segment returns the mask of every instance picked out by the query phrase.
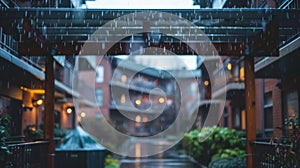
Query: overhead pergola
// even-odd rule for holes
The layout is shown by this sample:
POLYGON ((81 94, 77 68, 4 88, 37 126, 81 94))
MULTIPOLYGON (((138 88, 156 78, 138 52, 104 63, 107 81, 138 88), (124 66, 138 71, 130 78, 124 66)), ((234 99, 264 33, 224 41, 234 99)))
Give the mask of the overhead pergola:
MULTIPOLYGON (((219 53, 219 55, 232 56, 241 56, 248 55, 246 52, 246 46, 250 47, 249 54, 256 56, 274 56, 278 55, 278 45, 287 40, 299 30, 299 10, 257 9, 217 9, 181 10, 119 10, 101 9, 97 10, 81 9, 51 8, 32 8, 10 9, 1 9, 1 26, 4 26, 4 31, 9 31, 20 39, 19 55, 42 55, 45 51, 45 47, 41 48, 39 43, 45 43, 56 51, 56 55, 77 55, 84 43, 115 43, 114 39, 116 39, 121 36, 128 36, 128 38, 121 41, 112 48, 113 53, 107 54, 124 54, 128 53, 125 46, 131 43, 139 43, 139 40, 132 41, 130 32, 137 29, 152 32, 160 32, 163 30, 181 29, 186 29, 182 23, 166 18, 161 19, 155 18, 144 24, 147 28, 141 26, 141 24, 116 27, 118 33, 111 34, 98 34, 98 36, 107 36, 109 40, 103 41, 99 41, 91 39, 92 34, 97 30, 111 31, 106 27, 102 28, 103 25, 112 20, 128 14, 140 12, 165 12, 173 14, 186 19, 199 27, 195 28, 202 30, 211 41, 219 53), (25 31, 29 31, 38 32, 36 37, 30 37, 38 44, 28 46, 28 38, 21 34, 25 31), (29 47, 33 48, 29 53, 27 49, 29 47), (31 25, 30 29, 23 24, 31 25)), ((167 34, 162 35, 158 44, 150 44, 156 47, 165 47, 174 53, 179 54, 193 54, 196 52, 183 45, 181 41, 175 38, 183 38, 193 43, 208 43, 202 40, 201 34, 193 34, 194 32, 185 35, 183 30, 179 32, 174 37, 167 34)), ((142 34, 134 34, 135 39, 141 39, 142 34)), ((134 18, 136 22, 143 21, 143 18, 134 18)), ((200 54, 206 55, 205 52, 200 54)))
MULTIPOLYGON (((290 38, 298 33, 300 29, 300 10, 262 9, 212 9, 182 10, 178 9, 170 10, 135 10, 131 9, 127 10, 95 9, 96 10, 84 9, 50 8, 2 8, 0 11, 0 26, 3 27, 4 32, 13 35, 19 42, 19 55, 28 55, 47 56, 45 91, 45 109, 46 113, 45 120, 45 129, 46 139, 50 141, 49 150, 49 167, 52 167, 54 151, 53 140, 54 83, 53 66, 53 55, 62 55, 71 56, 78 55, 84 43, 95 44, 95 46, 107 45, 114 43, 105 55, 129 54, 128 45, 139 44, 144 47, 153 47, 164 48, 176 54, 188 55, 197 53, 207 57, 212 54, 204 51, 201 47, 209 44, 213 45, 221 56, 245 56, 245 79, 247 130, 247 141, 248 167, 255 167, 252 163, 252 150, 250 145, 256 138, 254 74, 254 56, 279 56, 278 48, 290 38), (196 25, 192 30, 199 29, 203 31, 210 41, 204 40, 203 35, 192 31, 187 34, 184 33, 187 27, 171 19, 166 18, 160 19, 154 17, 146 22, 141 18, 134 18, 137 23, 136 25, 119 25, 109 28, 102 26, 112 20, 125 15, 138 12, 164 12, 173 14, 186 19, 196 25), (110 33, 97 34, 96 36, 107 37, 107 40, 100 40, 91 35, 96 31, 108 32, 113 28, 117 33, 110 34, 110 33), (199 46, 198 51, 193 50, 179 39, 183 39, 192 44, 199 46), (149 36, 159 36, 159 40, 145 45, 149 36), (175 34, 160 34, 161 30, 175 30, 179 31, 175 34), (141 30, 145 33, 130 34, 135 29, 141 30), (115 41, 120 37, 127 36, 121 40, 115 41), (160 24, 156 24, 158 19, 160 24)), ((97 54, 101 48, 94 48, 89 54, 97 54)))

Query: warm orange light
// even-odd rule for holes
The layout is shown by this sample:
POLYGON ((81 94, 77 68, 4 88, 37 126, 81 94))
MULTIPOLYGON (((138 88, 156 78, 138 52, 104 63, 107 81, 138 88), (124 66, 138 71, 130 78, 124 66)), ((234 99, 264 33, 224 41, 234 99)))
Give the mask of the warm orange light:
POLYGON ((21 86, 20 89, 25 91, 29 90, 25 87, 21 86))
POLYGON ((165 102, 165 99, 162 97, 160 97, 158 101, 160 102, 158 103, 162 103, 161 104, 165 102))
POLYGON ((244 130, 246 129, 246 112, 247 111, 243 110, 242 109, 241 116, 242 121, 241 122, 243 123, 241 123, 243 131, 244 130))
POLYGON ((121 81, 122 83, 126 83, 127 77, 126 75, 122 75, 121 77, 121 81))
POLYGON ((141 100, 137 99, 135 102, 136 105, 141 105, 141 100))
POLYGON ((241 67, 240 70, 240 80, 242 80, 242 82, 245 78, 245 76, 244 67, 241 67))
POLYGON ((124 94, 121 96, 120 102, 123 104, 126 102, 126 98, 124 94))
POLYGON ((141 144, 140 143, 136 143, 135 146, 135 157, 140 158, 141 156, 141 144))
POLYGON ((148 122, 148 118, 147 117, 143 117, 143 122, 148 122))
POLYGON ((42 105, 43 103, 43 99, 40 99, 36 101, 37 106, 38 105, 42 105))
POLYGON ((30 89, 23 86, 20 87, 21 90, 31 92, 35 94, 44 94, 45 92, 45 90, 43 89, 30 89))
POLYGON ((141 122, 141 116, 139 115, 137 115, 135 119, 137 123, 138 122, 141 122))
POLYGON ((71 114, 73 112, 72 108, 68 107, 66 110, 67 114, 71 114))
POLYGON ((230 70, 232 70, 232 64, 230 63, 227 64, 227 69, 230 70))
POLYGON ((204 80, 204 85, 207 86, 209 85, 209 81, 207 79, 205 82, 204 80))

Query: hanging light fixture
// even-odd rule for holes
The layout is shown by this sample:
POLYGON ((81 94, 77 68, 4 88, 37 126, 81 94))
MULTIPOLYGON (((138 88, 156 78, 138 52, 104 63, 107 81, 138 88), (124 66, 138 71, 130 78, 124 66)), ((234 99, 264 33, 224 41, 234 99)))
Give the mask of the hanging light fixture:
POLYGON ((66 110, 67 115, 68 114, 72 114, 73 110, 73 108, 71 107, 67 107, 66 110))

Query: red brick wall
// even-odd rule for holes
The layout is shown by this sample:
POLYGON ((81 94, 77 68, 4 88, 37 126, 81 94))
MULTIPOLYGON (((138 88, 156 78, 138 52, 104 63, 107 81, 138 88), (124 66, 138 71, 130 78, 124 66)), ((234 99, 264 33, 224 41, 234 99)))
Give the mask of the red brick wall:
MULTIPOLYGON (((267 0, 267 4, 268 8, 276 8, 276 4, 275 0, 267 0)), ((256 0, 255 4, 254 2, 255 6, 255 7, 259 7, 264 1, 265 3, 265 0, 256 0)))
POLYGON ((103 104, 100 108, 101 112, 106 116, 109 116, 110 100, 111 102, 110 95, 110 85, 109 85, 111 80, 112 74, 111 66, 110 61, 106 59, 102 59, 100 63, 99 62, 99 66, 103 66, 104 68, 104 81, 101 83, 96 83, 95 88, 101 88, 103 91, 103 104))
POLYGON ((281 90, 275 85, 280 81, 277 79, 263 79, 265 80, 260 79, 256 79, 256 118, 257 130, 262 131, 263 126, 262 125, 263 105, 264 94, 262 94, 262 84, 264 81, 264 93, 272 92, 273 110, 273 122, 274 132, 274 136, 279 136, 282 134, 282 130, 276 129, 277 126, 282 126, 282 101, 281 90))
POLYGON ((282 107, 281 90, 275 85, 280 81, 277 79, 265 79, 265 93, 270 92, 272 92, 273 108, 273 120, 274 132, 274 136, 279 136, 283 133, 280 130, 275 128, 275 127, 280 126, 282 126, 282 107))
MULTIPOLYGON (((96 113, 101 111, 102 114, 106 116, 109 116, 110 100, 110 89, 111 71, 111 66, 109 60, 105 59, 101 59, 103 60, 96 66, 103 66, 104 68, 104 81, 101 83, 90 83, 90 81, 95 81, 96 76, 95 75, 95 71, 80 71, 80 78, 86 82, 92 88, 98 89, 96 88, 102 89, 103 93, 103 105, 100 107, 96 107, 90 108, 92 107, 82 108, 83 112, 84 111, 90 116, 94 116, 96 113)), ((96 95, 91 95, 94 96, 96 95)))
POLYGON ((262 117, 263 111, 262 113, 263 106, 262 101, 263 103, 262 87, 263 85, 262 84, 263 80, 261 79, 256 79, 255 82, 256 98, 256 126, 258 131, 262 131, 263 128, 262 123, 262 117))

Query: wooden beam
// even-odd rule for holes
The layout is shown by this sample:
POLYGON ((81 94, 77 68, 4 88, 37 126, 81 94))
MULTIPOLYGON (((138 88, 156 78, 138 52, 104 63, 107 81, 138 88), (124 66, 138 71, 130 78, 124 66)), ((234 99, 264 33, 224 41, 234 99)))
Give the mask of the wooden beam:
POLYGON ((49 143, 48 149, 47 168, 54 168, 54 118, 54 94, 55 90, 54 79, 54 60, 52 55, 48 55, 46 58, 46 62, 45 81, 45 110, 44 127, 45 137, 44 137, 49 143))
MULTIPOLYGON (((213 46, 220 56, 245 56, 245 43, 215 43, 211 44, 208 42, 204 43, 197 42, 186 45, 185 43, 175 42, 171 43, 167 42, 162 42, 158 44, 151 44, 151 47, 165 49, 174 53, 178 55, 187 55, 192 54, 193 56, 196 52, 200 55, 205 56, 211 56, 213 52, 206 49, 212 49, 213 46), (193 46, 198 50, 194 51, 189 46, 193 46)), ((129 50, 130 42, 124 41, 114 43, 106 42, 100 43, 102 42, 87 42, 65 43, 60 42, 56 43, 51 43, 51 46, 55 46, 56 54, 59 55, 77 55, 81 52, 82 54, 91 55, 104 55, 102 54, 110 55, 129 54, 129 50), (105 54, 102 48, 102 43, 106 46, 112 46, 105 54), (84 44, 85 44, 84 50, 81 50, 84 44)), ((40 56, 45 54, 49 50, 38 48, 40 47, 33 42, 19 43, 19 55, 26 56, 40 56)), ((146 47, 143 42, 137 42, 133 44, 140 45, 146 47)))
POLYGON ((255 167, 254 163, 254 150, 251 145, 252 142, 256 140, 256 121, 255 100, 255 85, 254 62, 254 58, 251 54, 247 56, 246 55, 244 60, 245 62, 245 94, 246 114, 246 142, 247 162, 247 168, 251 168, 255 167))

